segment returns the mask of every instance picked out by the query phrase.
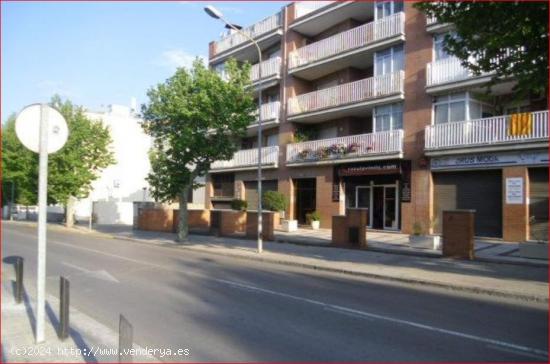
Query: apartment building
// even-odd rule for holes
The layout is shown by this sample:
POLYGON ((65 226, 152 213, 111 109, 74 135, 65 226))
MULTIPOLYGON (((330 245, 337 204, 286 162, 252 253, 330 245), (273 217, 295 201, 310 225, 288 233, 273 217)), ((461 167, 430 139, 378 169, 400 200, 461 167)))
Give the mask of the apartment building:
MULTIPOLYGON (((391 1, 363 2, 293 2, 283 7, 280 12, 243 29, 260 44, 263 53, 262 80, 258 78, 257 52, 253 45, 238 33, 230 33, 209 45, 209 65, 223 73, 224 62, 230 58, 253 63, 251 76, 255 93, 262 88, 263 172, 263 190, 277 190, 288 196, 290 203, 286 217, 305 225, 307 213, 317 210, 321 215, 321 226, 330 229, 333 215, 343 214, 347 207, 369 208, 369 228, 411 233, 419 225, 425 233, 441 231, 441 213, 447 209, 476 209, 476 235, 516 241, 547 238, 548 218, 548 99, 528 99, 517 101, 512 92, 515 80, 503 80, 486 92, 491 75, 473 76, 443 49, 444 34, 452 30, 452 26, 428 19, 409 2, 391 1)), ((251 207, 257 204, 257 123, 253 123, 233 159, 214 163, 207 177, 205 203, 207 208, 228 208, 231 198, 246 199, 251 207)))

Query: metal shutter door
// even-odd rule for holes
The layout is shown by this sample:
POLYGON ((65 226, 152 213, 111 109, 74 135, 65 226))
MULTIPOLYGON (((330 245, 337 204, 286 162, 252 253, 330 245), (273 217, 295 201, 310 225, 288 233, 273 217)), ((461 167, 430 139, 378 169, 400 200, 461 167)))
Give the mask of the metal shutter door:
POLYGON ((476 236, 490 237, 502 237, 502 179, 500 171, 465 171, 463 172, 455 172, 434 174, 434 208, 438 219, 436 227, 436 232, 441 233, 442 210, 450 209, 472 209, 476 210, 475 217, 475 232, 476 236))
POLYGON ((529 170, 529 204, 530 230, 529 238, 533 240, 548 240, 548 220, 549 216, 548 211, 548 205, 549 201, 548 196, 548 168, 533 168, 529 170))

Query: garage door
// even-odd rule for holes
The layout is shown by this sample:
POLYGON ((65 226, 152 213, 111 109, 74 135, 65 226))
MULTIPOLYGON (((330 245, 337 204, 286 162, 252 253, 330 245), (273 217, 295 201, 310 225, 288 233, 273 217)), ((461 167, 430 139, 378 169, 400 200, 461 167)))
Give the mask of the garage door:
MULTIPOLYGON (((249 181, 244 183, 245 185, 245 199, 248 203, 248 210, 257 210, 258 197, 257 182, 255 181, 249 181)), ((278 186, 277 180, 269 180, 265 181, 262 181, 262 190, 264 194, 267 191, 277 191, 278 189, 277 184, 278 186)))
POLYGON ((502 179, 500 171, 468 171, 464 172, 434 173, 434 206, 437 218, 436 227, 436 232, 441 233, 442 211, 450 209, 472 209, 476 210, 475 217, 475 232, 476 236, 490 237, 502 237, 502 179))
POLYGON ((529 206, 530 228, 530 239, 548 241, 548 220, 549 216, 548 205, 549 201, 548 196, 548 168, 533 168, 529 170, 529 206))

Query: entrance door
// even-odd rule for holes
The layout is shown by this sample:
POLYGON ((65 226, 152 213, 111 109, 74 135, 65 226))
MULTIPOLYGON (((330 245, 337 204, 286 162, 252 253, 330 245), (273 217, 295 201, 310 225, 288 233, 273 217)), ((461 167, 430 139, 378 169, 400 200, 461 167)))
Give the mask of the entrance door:
POLYGON ((533 240, 548 240, 548 225, 549 213, 548 204, 549 200, 548 193, 548 183, 549 179, 548 174, 548 168, 533 168, 529 170, 529 215, 530 221, 529 238, 533 240))
POLYGON ((356 202, 355 206, 358 208, 367 208, 369 214, 367 227, 371 227, 372 224, 371 219, 371 187, 361 186, 357 186, 356 189, 356 202))
POLYGON ((384 229, 384 186, 375 186, 373 187, 372 220, 372 228, 377 229, 384 229))
POLYGON ((316 179, 295 179, 296 204, 296 218, 299 224, 307 224, 306 215, 316 210, 316 179))
POLYGON ((384 229, 398 229, 397 208, 397 188, 394 186, 384 186, 384 229))

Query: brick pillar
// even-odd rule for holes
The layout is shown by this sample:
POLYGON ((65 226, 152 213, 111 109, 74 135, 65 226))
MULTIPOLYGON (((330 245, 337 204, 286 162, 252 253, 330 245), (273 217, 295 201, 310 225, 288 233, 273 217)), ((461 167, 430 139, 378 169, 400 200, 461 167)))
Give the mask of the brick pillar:
POLYGON ((284 178, 279 178, 278 183, 278 191, 283 194, 284 194, 287 199, 288 204, 287 208, 285 212, 285 220, 291 220, 296 219, 295 212, 295 202, 294 198, 295 198, 294 186, 290 177, 284 178))
POLYGON ((367 236, 366 227, 368 223, 368 209, 347 209, 345 215, 336 215, 332 217, 332 244, 336 246, 352 247, 367 248, 367 236), (352 233, 357 235, 353 237, 349 235, 353 234, 352 233), (352 238, 357 240, 352 243, 352 238))
POLYGON ((443 256, 457 258, 474 260, 474 248, 475 214, 474 210, 451 210, 449 211, 443 211, 443 231, 442 236, 443 240, 442 249, 443 256))
POLYGON ((528 168, 521 166, 515 166, 513 167, 504 167, 502 175, 503 190, 503 200, 502 204, 503 208, 503 240, 508 241, 525 241, 528 239, 529 231, 529 208, 526 197, 529 190, 528 168), (523 193, 522 202, 519 204, 508 204, 506 200, 507 191, 506 190, 506 178, 521 178, 523 182, 523 193))
MULTIPOLYGON (((235 199, 245 200, 245 190, 244 181, 240 180, 235 180, 234 183, 234 193, 235 199)), ((253 207, 252 206, 248 206, 249 209, 253 209, 253 207)))
POLYGON ((210 174, 207 174, 205 178, 205 189, 204 187, 205 195, 205 209, 212 209, 212 206, 211 199, 214 193, 213 188, 212 179, 210 174))
MULTIPOLYGON (((320 225, 323 228, 332 228, 332 217, 335 215, 340 215, 340 202, 332 202, 333 178, 333 171, 332 166, 329 167, 325 167, 319 168, 319 174, 316 178, 316 209, 320 214, 321 218, 320 225)), ((343 199, 341 195, 339 199, 343 199)))
POLYGON ((404 47, 405 51, 404 112, 404 158, 412 161, 411 180, 411 203, 401 203, 402 221, 402 232, 412 234, 412 227, 415 222, 421 223, 427 232, 432 214, 433 187, 430 170, 419 161, 424 157, 424 129, 431 121, 432 98, 425 92, 426 80, 426 64, 432 61, 432 50, 433 40, 431 35, 426 32, 426 19, 423 13, 413 7, 414 2, 404 2, 404 10, 406 15, 405 26, 405 33, 407 37, 404 47))

